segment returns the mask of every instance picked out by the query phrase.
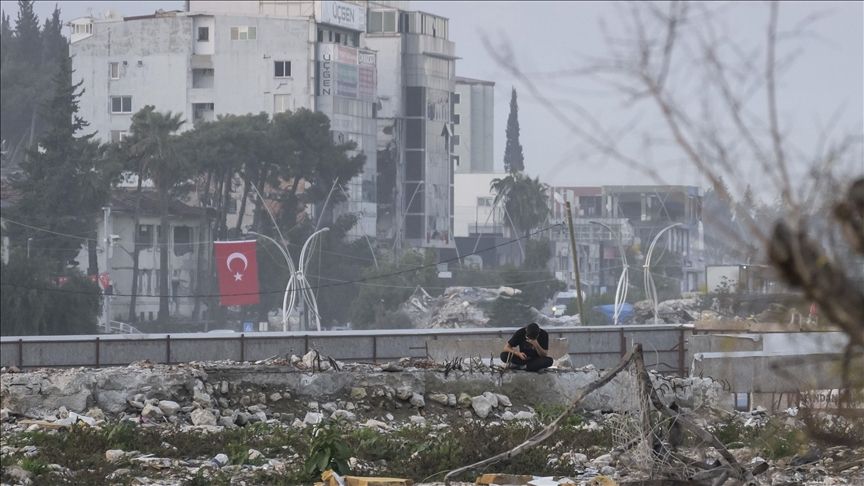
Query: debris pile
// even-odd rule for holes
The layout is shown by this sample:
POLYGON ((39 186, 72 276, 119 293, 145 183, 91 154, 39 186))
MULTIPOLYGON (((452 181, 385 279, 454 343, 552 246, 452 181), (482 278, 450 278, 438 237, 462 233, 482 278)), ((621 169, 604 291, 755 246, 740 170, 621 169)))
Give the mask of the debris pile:
MULTIPOLYGON (((697 320, 700 316, 700 303, 698 299, 692 298, 688 299, 676 299, 659 302, 657 310, 658 318, 657 324, 670 324, 691 323, 697 320)), ((633 305, 634 315, 633 323, 643 323, 654 324, 654 310, 651 302, 647 300, 637 302, 633 305)))

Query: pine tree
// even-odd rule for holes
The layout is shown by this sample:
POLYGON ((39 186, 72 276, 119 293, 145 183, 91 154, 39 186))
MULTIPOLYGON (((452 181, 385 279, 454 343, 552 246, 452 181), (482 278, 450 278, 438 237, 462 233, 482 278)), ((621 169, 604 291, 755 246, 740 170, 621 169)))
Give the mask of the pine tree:
POLYGON ((518 119, 518 112, 517 95, 514 87, 512 91, 510 105, 510 112, 507 123, 506 132, 506 141, 504 157, 505 170, 510 173, 515 173, 524 171, 524 160, 523 149, 520 143, 519 138, 520 131, 518 119))
MULTIPOLYGON (((114 171, 104 160, 104 148, 92 139, 94 134, 78 135, 89 124, 77 115, 81 83, 73 85, 68 81, 71 77, 71 60, 65 57, 60 64, 60 70, 52 80, 53 87, 48 100, 41 106, 41 114, 47 127, 36 148, 29 151, 28 158, 21 165, 24 177, 17 184, 23 197, 14 209, 18 219, 36 227, 46 228, 56 232, 93 238, 95 234, 95 216, 107 200, 114 171)), ((32 250, 36 256, 52 262, 54 270, 62 272, 70 259, 76 257, 83 240, 58 235, 34 234, 42 244, 32 250)))

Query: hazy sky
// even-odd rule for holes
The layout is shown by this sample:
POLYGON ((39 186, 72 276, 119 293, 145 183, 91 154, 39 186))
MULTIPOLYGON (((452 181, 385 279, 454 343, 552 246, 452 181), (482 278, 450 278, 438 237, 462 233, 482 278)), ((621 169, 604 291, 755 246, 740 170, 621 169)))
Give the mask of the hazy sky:
MULTIPOLYGON (((506 37, 511 43, 516 60, 526 73, 548 73, 574 67, 576 54, 602 56, 606 47, 600 28, 601 21, 614 30, 619 24, 620 9, 607 2, 523 2, 415 1, 411 7, 450 18, 450 37, 457 47, 457 75, 495 81, 495 166, 503 169, 504 130, 509 109, 510 88, 515 85, 511 77, 491 59, 480 40, 487 34, 495 43, 506 37)), ((782 2, 780 12, 780 29, 789 28, 809 15, 821 14, 813 29, 815 36, 795 45, 805 47, 793 65, 783 76, 778 91, 781 121, 787 133, 801 151, 812 154, 818 133, 839 109, 837 132, 861 134, 864 129, 864 8, 862 2, 782 2)), ((553 185, 585 185, 654 183, 639 174, 588 153, 586 148, 515 84, 519 93, 521 140, 526 155, 526 171, 553 185)), ((537 74, 533 80, 547 96, 562 103, 574 102, 586 107, 605 124, 618 127, 630 121, 619 100, 599 94, 583 83, 564 78, 554 78, 537 74)), ((735 38, 757 42, 764 37, 768 9, 764 3, 742 2, 730 7, 727 26, 735 38)), ((109 8, 126 15, 149 13, 157 9, 183 9, 183 2, 80 2, 59 2, 64 21, 92 12, 97 15, 109 8)), ((668 183, 702 184, 694 169, 675 150, 652 157, 668 183)), ((641 129, 656 127, 659 137, 668 135, 659 116, 647 109, 640 124, 641 129)), ((39 1, 36 9, 41 19, 50 14, 55 2, 39 1)), ((14 20, 17 9, 15 2, 3 1, 2 7, 14 20)))

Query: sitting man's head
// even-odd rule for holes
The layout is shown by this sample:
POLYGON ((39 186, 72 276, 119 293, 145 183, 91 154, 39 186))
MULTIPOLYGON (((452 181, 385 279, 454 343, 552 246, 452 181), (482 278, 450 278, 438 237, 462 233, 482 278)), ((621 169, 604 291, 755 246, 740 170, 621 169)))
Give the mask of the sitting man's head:
POLYGON ((540 328, 538 324, 532 321, 526 328, 526 336, 528 339, 535 340, 539 335, 540 328))

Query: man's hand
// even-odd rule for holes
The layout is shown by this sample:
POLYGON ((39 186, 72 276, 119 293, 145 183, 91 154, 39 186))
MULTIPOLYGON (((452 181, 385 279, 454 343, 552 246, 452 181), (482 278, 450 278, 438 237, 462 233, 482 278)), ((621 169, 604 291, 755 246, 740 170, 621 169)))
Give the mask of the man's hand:
POLYGON ((527 361, 527 355, 524 353, 520 351, 516 350, 514 353, 514 355, 525 361, 527 361))
POLYGON ((537 340, 538 339, 531 339, 526 337, 526 342, 534 348, 537 352, 540 357, 546 357, 547 355, 547 351, 541 346, 537 340))

